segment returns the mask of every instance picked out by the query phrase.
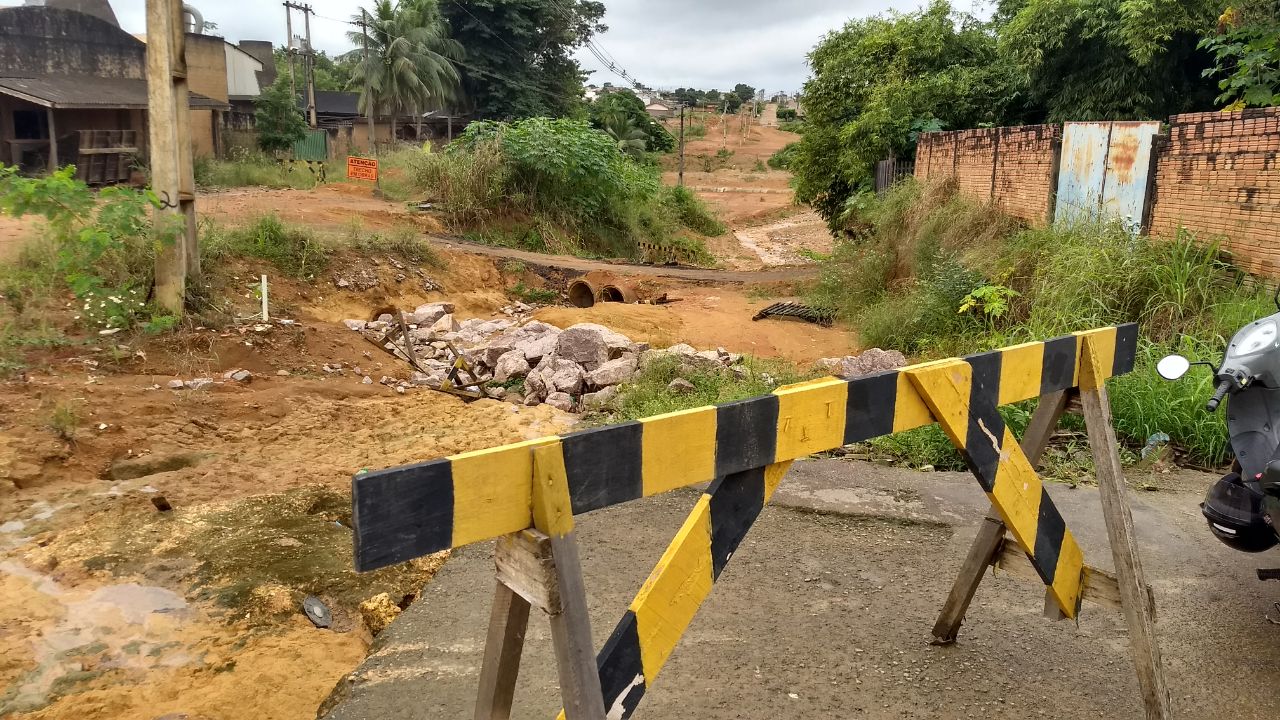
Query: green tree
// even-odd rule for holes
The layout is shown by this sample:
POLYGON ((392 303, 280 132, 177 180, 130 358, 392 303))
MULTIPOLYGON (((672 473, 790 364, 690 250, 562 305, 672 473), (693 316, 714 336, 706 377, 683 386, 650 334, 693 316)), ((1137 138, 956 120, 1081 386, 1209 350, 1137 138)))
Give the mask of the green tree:
POLYGON ((884 157, 911 153, 918 133, 926 129, 961 128, 1000 124, 1021 111, 1016 101, 1023 89, 1018 71, 999 56, 992 27, 968 15, 954 12, 946 0, 936 0, 923 10, 905 14, 894 13, 852 20, 840 30, 828 34, 809 56, 813 77, 804 85, 806 128, 790 162, 799 199, 814 206, 835 228, 848 201, 872 184, 874 163, 884 157))
POLYGON ((733 93, 744 103, 750 102, 755 99, 756 93, 756 89, 753 87, 739 82, 734 88, 733 93))
POLYGON ((361 30, 348 31, 348 40, 360 46, 363 57, 352 69, 350 84, 360 92, 359 110, 367 116, 399 117, 407 114, 419 117, 429 109, 437 108, 457 97, 460 77, 454 62, 462 56, 461 46, 449 37, 434 0, 375 0, 373 7, 354 16, 353 21, 367 24, 367 38, 361 30), (367 55, 363 47, 367 41, 367 55))
MULTIPOLYGON (((315 55, 315 83, 317 91, 345 91, 350 89, 352 71, 360 58, 360 52, 355 50, 333 58, 323 51, 317 51, 315 55)), ((282 75, 288 78, 290 70, 288 51, 283 48, 277 48, 274 52, 274 61, 277 77, 282 75)), ((300 55, 295 57, 295 68, 297 85, 300 95, 305 89, 305 58, 300 55)))
POLYGON ((462 70, 462 85, 471 107, 479 118, 510 119, 542 116, 557 117, 583 117, 585 109, 583 91, 586 75, 571 53, 606 27, 600 22, 604 14, 604 4, 591 0, 451 0, 440 6, 453 36, 466 49, 462 70))
POLYGON ((1030 119, 1056 121, 1159 118, 1176 112, 1208 109, 1214 97, 1213 84, 1202 78, 1203 71, 1214 64, 1208 52, 1197 48, 1198 41, 1212 28, 1221 8, 1216 0, 1002 0, 997 15, 1002 54, 1021 69, 1033 113, 1030 119))
POLYGON ((298 107, 297 99, 291 94, 287 75, 279 75, 272 86, 262 91, 257 101, 255 115, 259 146, 266 152, 281 152, 289 150, 293 144, 305 136, 307 125, 298 107))
POLYGON ((632 92, 624 90, 609 93, 597 99, 590 108, 590 116, 593 125, 597 128, 608 132, 610 127, 619 128, 629 124, 645 135, 647 150, 655 152, 668 152, 674 149, 676 141, 672 134, 649 115, 643 102, 632 92))
POLYGON ((617 144, 620 151, 634 158, 638 159, 643 156, 648 146, 649 137, 644 131, 637 127, 632 119, 623 115, 615 113, 611 113, 600 116, 602 128, 617 144))
POLYGON ((1213 53, 1215 64, 1204 71, 1205 77, 1222 77, 1217 86, 1222 92, 1217 99, 1220 103, 1228 103, 1228 109, 1280 105, 1280 4, 1272 0, 1227 9, 1220 18, 1216 31, 1201 41, 1201 47, 1213 53))

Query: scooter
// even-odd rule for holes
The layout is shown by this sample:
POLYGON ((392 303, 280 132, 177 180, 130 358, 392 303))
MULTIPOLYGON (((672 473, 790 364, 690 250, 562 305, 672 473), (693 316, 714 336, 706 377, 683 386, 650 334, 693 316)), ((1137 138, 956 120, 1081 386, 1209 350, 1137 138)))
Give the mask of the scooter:
MULTIPOLYGON (((1280 522, 1280 316, 1279 312, 1249 324, 1237 332, 1228 345, 1222 364, 1215 369, 1211 363, 1190 361, 1179 355, 1166 356, 1157 364, 1157 372, 1166 380, 1179 380, 1195 365, 1203 365, 1215 370, 1216 390, 1205 407, 1208 412, 1216 412, 1223 399, 1228 399, 1227 423, 1235 459, 1232 470, 1211 487, 1201 507, 1213 535, 1233 549, 1253 553, 1262 552, 1280 543, 1275 522, 1280 522)), ((1280 311, 1280 289, 1274 299, 1280 311)))

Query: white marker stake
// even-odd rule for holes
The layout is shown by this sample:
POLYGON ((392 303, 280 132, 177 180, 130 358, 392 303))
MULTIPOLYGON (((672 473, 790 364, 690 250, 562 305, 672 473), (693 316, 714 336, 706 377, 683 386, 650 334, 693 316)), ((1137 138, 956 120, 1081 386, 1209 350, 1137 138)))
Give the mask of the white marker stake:
POLYGON ((264 273, 261 277, 261 318, 263 323, 269 322, 268 284, 267 277, 264 273))

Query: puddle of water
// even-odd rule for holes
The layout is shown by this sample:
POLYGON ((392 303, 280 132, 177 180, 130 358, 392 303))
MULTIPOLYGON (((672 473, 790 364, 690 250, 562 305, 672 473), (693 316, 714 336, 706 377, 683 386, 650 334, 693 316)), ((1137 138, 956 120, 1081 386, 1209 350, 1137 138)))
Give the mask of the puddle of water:
POLYGON ((21 579, 61 609, 60 619, 30 633, 27 639, 36 667, 13 683, 6 702, 0 703, 0 713, 37 709, 54 700, 67 683, 112 669, 146 669, 179 667, 197 662, 185 650, 179 636, 194 614, 183 597, 165 588, 128 583, 109 585, 90 591, 66 590, 50 577, 12 561, 0 562, 0 573, 21 579))

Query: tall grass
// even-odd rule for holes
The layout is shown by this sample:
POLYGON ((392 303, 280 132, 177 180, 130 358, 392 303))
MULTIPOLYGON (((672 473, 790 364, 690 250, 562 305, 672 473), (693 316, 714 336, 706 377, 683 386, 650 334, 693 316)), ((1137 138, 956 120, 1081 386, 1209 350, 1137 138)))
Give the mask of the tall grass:
POLYGON ((274 214, 266 214, 245 225, 234 227, 204 226, 201 239, 202 258, 215 261, 230 256, 252 257, 267 261, 284 273, 299 278, 312 278, 327 266, 331 252, 326 243, 310 229, 299 226, 287 225, 274 214))
POLYGON ((835 309, 843 319, 859 328, 863 345, 897 349, 924 359, 958 355, 1120 323, 1139 322, 1143 343, 1134 373, 1113 380, 1114 413, 1118 432, 1137 446, 1155 432, 1167 432, 1193 462, 1216 465, 1228 458, 1223 418, 1203 412, 1211 381, 1207 373, 1175 383, 1164 382, 1153 372, 1156 360, 1174 350, 1217 363, 1227 339, 1243 324, 1274 312, 1269 295, 1222 260, 1218 246, 1183 233, 1171 239, 1134 236, 1117 222, 1027 229, 988 206, 962 199, 953 184, 920 186, 909 180, 892 189, 884 198, 856 209, 863 230, 855 237, 843 240, 825 265, 811 300, 835 309), (996 287, 1010 299, 997 313, 988 313, 968 300, 996 287))
MULTIPOLYGON (((311 189, 321 183, 320 175, 312 172, 304 163, 281 162, 261 152, 240 150, 228 161, 205 157, 198 158, 195 163, 195 177, 197 185, 202 188, 217 189, 252 187, 311 189)), ((344 170, 334 163, 328 163, 325 167, 325 181, 339 181, 344 170)))

